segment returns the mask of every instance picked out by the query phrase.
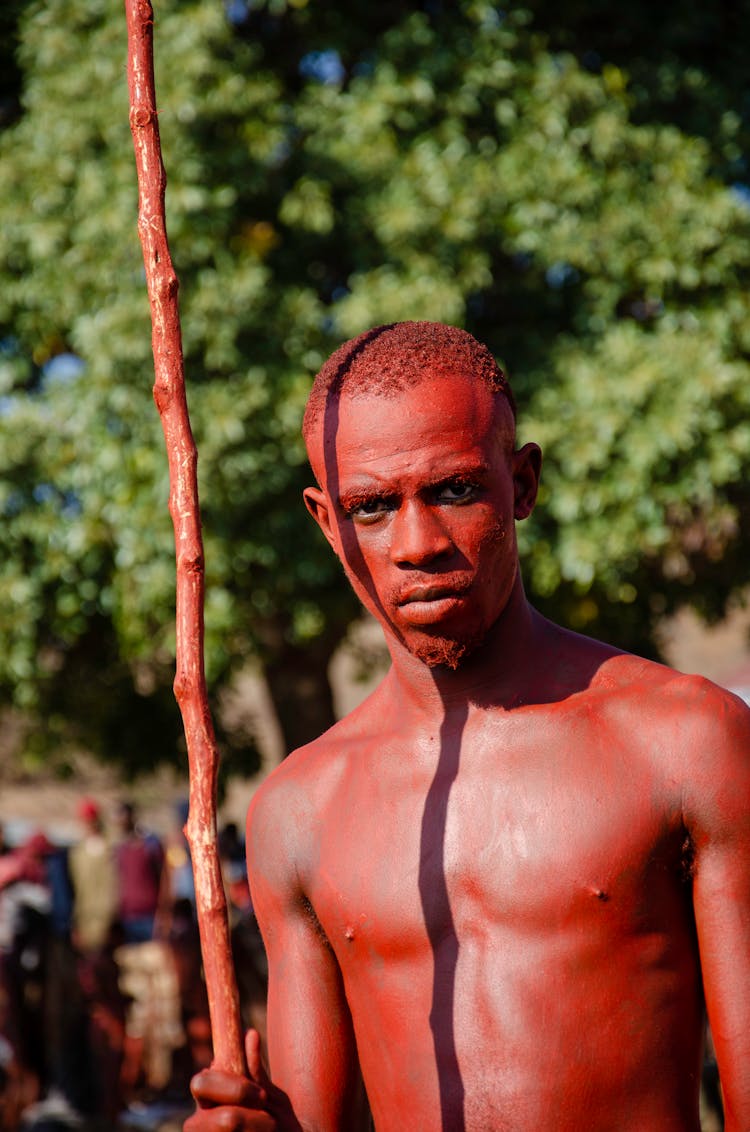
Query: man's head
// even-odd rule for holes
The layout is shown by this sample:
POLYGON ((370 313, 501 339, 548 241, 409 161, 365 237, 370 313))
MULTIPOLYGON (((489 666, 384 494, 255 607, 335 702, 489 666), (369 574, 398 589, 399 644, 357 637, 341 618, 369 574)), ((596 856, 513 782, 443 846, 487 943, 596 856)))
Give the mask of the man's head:
POLYGON ((86 829, 92 832, 98 832, 102 829, 101 813, 99 805, 93 798, 88 797, 84 797, 79 800, 77 808, 77 816, 86 829))
POLYGON ((514 408, 508 383, 488 350, 464 331, 434 323, 401 323, 372 330, 345 344, 328 361, 316 379, 305 419, 305 435, 318 486, 304 492, 307 505, 340 559, 357 594, 390 634, 426 664, 455 666, 482 641, 502 611, 519 580, 513 520, 529 515, 535 498, 540 459, 538 447, 529 444, 516 453, 514 408))
POLYGON ((116 824, 120 832, 125 833, 129 833, 134 832, 136 823, 135 818, 135 807, 133 803, 128 800, 122 800, 118 804, 115 811, 115 818, 116 824))

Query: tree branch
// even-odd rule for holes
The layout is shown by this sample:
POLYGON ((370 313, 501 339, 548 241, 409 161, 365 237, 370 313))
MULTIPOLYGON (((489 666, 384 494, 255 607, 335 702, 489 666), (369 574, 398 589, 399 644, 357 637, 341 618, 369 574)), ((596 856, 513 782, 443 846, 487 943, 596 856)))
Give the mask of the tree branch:
POLYGON ((166 176, 162 160, 154 84, 153 49, 153 12, 150 0, 125 0, 128 35, 128 75, 130 114, 139 189, 138 228, 143 251, 152 322, 152 342, 155 370, 154 397, 160 416, 168 456, 170 480, 169 508, 174 527, 176 551, 176 674, 173 688, 182 716, 188 751, 190 783, 189 816, 185 831, 190 846, 196 889, 196 902, 214 1048, 214 1065, 228 1072, 245 1073, 237 990, 232 963, 226 904, 217 848, 216 821, 216 792, 218 752, 207 696, 204 666, 204 560, 197 483, 197 456, 187 406, 178 301, 178 281, 173 267, 167 239, 165 213, 166 176))

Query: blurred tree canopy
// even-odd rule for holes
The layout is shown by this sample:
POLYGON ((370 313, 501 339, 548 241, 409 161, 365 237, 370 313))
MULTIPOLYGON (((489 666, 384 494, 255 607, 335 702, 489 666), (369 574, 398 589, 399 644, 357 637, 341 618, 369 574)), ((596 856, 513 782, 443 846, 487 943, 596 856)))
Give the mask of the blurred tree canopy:
MULTIPOLYGON (((156 64, 171 246, 178 273, 191 414, 197 439, 207 562, 207 663, 210 686, 219 691, 250 655, 261 660, 289 746, 305 741, 333 719, 326 664, 358 610, 336 563, 303 512, 299 493, 309 477, 298 427, 312 375, 339 340, 377 322, 423 317, 462 324, 487 342, 510 371, 521 409, 522 439, 538 438, 547 451, 540 511, 521 531, 528 589, 542 609, 575 627, 652 654, 657 619, 686 602, 715 617, 748 581, 750 426, 750 197, 744 160, 750 116, 737 21, 750 4, 632 6, 616 20, 595 0, 504 9, 481 0, 416 5, 259 0, 156 0, 156 64)), ((38 749, 80 742, 136 771, 178 751, 179 724, 172 696, 174 569, 165 455, 151 389, 150 325, 136 221, 136 182, 128 124, 125 13, 108 0, 16 0, 4 10, 0 137, 0 539, 0 698, 27 713, 38 749)))

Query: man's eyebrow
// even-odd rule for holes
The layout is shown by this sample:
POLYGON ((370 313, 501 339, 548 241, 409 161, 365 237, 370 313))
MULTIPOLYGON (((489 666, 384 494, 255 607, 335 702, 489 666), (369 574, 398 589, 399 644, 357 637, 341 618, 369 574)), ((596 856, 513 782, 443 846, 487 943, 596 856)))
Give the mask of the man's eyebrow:
MULTIPOLYGON (((458 461, 452 468, 436 470, 434 476, 428 476, 422 486, 425 491, 433 491, 445 485, 455 482, 466 482, 486 475, 490 470, 489 465, 485 460, 473 459, 462 463, 458 461)), ((366 501, 392 498, 400 493, 398 487, 389 483, 367 483, 353 484, 340 490, 337 503, 344 509, 351 509, 366 501)))
POLYGON ((489 464, 485 461, 470 461, 472 462, 454 467, 451 471, 436 476, 435 479, 430 481, 433 486, 437 486, 459 480, 465 480, 484 475, 489 472, 489 464))
POLYGON ((460 466, 456 466, 451 470, 437 474, 426 482, 424 486, 426 490, 433 491, 453 483, 469 483, 484 478, 490 470, 489 465, 483 461, 475 461, 460 466))
POLYGON ((396 494, 394 490, 386 486, 374 486, 354 485, 349 488, 341 490, 338 497, 338 504, 345 509, 352 509, 367 501, 391 498, 396 494))

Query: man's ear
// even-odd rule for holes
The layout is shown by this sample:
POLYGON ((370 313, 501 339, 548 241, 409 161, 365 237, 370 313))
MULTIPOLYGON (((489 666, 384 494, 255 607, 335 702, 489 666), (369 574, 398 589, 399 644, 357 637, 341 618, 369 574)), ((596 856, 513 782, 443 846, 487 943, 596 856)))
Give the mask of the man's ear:
POLYGON ((526 519, 531 513, 535 504, 539 485, 542 462, 542 453, 540 447, 534 443, 528 443, 514 453, 514 516, 516 520, 526 519))
POLYGON ((322 531, 324 535, 336 554, 339 555, 337 533, 333 524, 328 500, 324 492, 319 487, 309 487, 303 490, 303 496, 306 507, 322 531))

